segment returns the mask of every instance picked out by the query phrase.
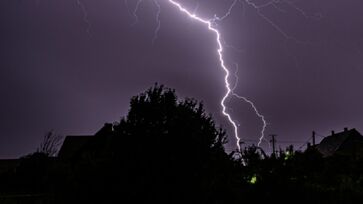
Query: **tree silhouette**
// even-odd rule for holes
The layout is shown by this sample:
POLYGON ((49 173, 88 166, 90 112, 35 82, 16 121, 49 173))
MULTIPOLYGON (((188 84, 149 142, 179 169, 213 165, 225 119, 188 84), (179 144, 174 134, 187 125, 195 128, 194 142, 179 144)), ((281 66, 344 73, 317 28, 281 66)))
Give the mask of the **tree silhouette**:
POLYGON ((131 107, 129 113, 126 118, 122 119, 121 122, 114 127, 117 134, 130 140, 129 142, 133 143, 133 147, 140 151, 156 147, 161 151, 167 150, 173 154, 193 152, 206 153, 212 151, 217 151, 224 152, 223 144, 226 142, 226 136, 224 131, 216 128, 211 116, 205 114, 202 103, 197 103, 194 99, 178 100, 174 90, 169 89, 157 85, 149 89, 144 93, 132 98, 130 103, 131 107), (187 152, 185 147, 189 147, 187 152), (166 145, 161 147, 160 145, 166 145))
POLYGON ((233 180, 231 176, 236 167, 231 156, 225 153, 223 145, 227 141, 225 131, 217 128, 210 115, 206 114, 202 104, 192 99, 179 100, 174 91, 157 84, 145 92, 131 99, 129 114, 114 126, 114 133, 111 147, 121 164, 123 173, 128 184, 130 195, 136 195, 130 199, 140 199, 139 195, 143 195, 143 199, 152 200, 160 202, 177 202, 190 201, 192 197, 194 202, 198 201, 204 203, 208 201, 212 203, 218 202, 219 197, 227 197, 227 183, 233 180))
POLYGON ((37 152, 42 153, 48 156, 55 156, 57 153, 61 144, 63 138, 62 136, 57 134, 52 130, 45 134, 41 143, 37 149, 37 152))

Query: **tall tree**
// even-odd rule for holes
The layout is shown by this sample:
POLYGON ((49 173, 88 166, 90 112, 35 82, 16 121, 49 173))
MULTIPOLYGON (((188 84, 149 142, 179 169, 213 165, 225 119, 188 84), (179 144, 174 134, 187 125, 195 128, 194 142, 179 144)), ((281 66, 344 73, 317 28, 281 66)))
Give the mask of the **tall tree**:
POLYGON ((142 194, 149 198, 155 197, 173 200, 180 197, 197 199, 201 202, 218 202, 218 196, 229 197, 221 193, 228 189, 228 182, 234 179, 229 178, 235 169, 232 157, 225 153, 223 144, 227 141, 225 131, 217 128, 211 116, 206 114, 202 104, 192 99, 178 99, 174 90, 156 85, 143 93, 132 98, 128 115, 114 126, 114 145, 122 162, 125 166, 127 179, 130 179, 130 191, 142 194))

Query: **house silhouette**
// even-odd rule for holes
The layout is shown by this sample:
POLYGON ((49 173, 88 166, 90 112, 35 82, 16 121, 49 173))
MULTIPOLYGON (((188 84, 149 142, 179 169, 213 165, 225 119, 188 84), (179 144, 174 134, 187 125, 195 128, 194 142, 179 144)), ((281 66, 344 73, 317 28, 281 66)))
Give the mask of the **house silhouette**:
POLYGON ((107 157, 109 153, 109 147, 112 142, 113 126, 112 124, 107 123, 94 135, 88 135, 70 136, 66 136, 66 137, 60 149, 58 154, 58 158, 65 160, 71 160, 85 158, 103 157, 107 157))
POLYGON ((339 156, 347 156, 357 158, 363 157, 363 137, 355 128, 348 130, 348 128, 344 128, 344 131, 336 133, 332 131, 331 135, 324 138, 316 147, 317 150, 325 157, 334 156, 332 155, 339 156))

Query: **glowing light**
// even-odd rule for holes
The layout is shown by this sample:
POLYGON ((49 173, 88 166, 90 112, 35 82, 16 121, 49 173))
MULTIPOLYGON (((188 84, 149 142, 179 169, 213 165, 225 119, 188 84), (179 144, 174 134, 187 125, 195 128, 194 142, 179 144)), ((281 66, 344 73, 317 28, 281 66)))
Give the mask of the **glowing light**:
POLYGON ((292 151, 286 151, 285 154, 284 160, 288 160, 292 158, 293 158, 294 154, 292 151))
MULTIPOLYGON (((267 126, 267 123, 264 116, 260 113, 254 103, 250 100, 245 97, 239 95, 234 92, 238 81, 236 81, 235 85, 231 90, 230 84, 228 79, 230 75, 229 69, 225 65, 223 57, 223 47, 221 41, 221 37, 220 33, 217 29, 213 27, 213 22, 216 20, 222 20, 228 17, 231 13, 231 11, 237 2, 237 0, 234 1, 227 12, 222 18, 216 17, 211 20, 206 20, 199 17, 195 14, 191 13, 180 4, 172 0, 168 0, 182 12, 186 14, 191 18, 200 22, 206 25, 208 29, 216 34, 216 39, 218 46, 218 52, 220 64, 225 72, 225 82, 226 92, 220 103, 222 107, 222 113, 227 117, 229 121, 232 125, 234 129, 234 134, 237 141, 236 144, 239 151, 241 150, 240 145, 240 138, 238 135, 238 128, 235 121, 233 120, 231 116, 226 110, 227 109, 225 103, 226 99, 231 95, 246 102, 251 105, 257 116, 261 119, 263 123, 263 127, 261 131, 261 135, 259 139, 258 146, 259 146, 264 138, 264 133, 267 126)), ((238 69, 238 65, 237 66, 238 69)), ((237 79, 238 80, 238 76, 237 79)))
POLYGON ((218 46, 217 50, 221 67, 222 67, 225 72, 225 76, 224 78, 226 90, 226 92, 220 103, 222 107, 222 111, 223 115, 227 117, 229 121, 232 125, 234 129, 234 134, 237 141, 236 143, 237 145, 238 150, 240 151, 240 139, 238 136, 238 128, 235 121, 232 119, 231 115, 227 112, 227 108, 225 104, 226 99, 231 95, 232 91, 230 87, 230 84, 228 80, 230 74, 228 69, 225 64, 223 57, 223 47, 221 41, 221 37, 220 33, 217 29, 213 27, 213 20, 206 20, 201 18, 195 14, 193 14, 182 6, 182 5, 178 3, 173 0, 168 0, 171 4, 178 8, 181 12, 185 14, 191 18, 205 25, 211 32, 215 33, 216 37, 216 41, 218 46))
POLYGON ((257 180, 257 176, 255 175, 253 175, 249 181, 250 184, 256 184, 257 180))

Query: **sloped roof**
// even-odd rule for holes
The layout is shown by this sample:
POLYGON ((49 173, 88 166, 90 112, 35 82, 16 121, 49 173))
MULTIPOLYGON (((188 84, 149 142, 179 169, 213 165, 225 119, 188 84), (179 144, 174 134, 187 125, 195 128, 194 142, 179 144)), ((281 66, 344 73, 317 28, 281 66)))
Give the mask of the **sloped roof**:
POLYGON ((352 144, 353 143, 348 141, 358 141, 363 142, 363 136, 355 129, 347 130, 346 128, 343 132, 332 134, 331 136, 325 137, 317 147, 318 151, 323 154, 323 156, 327 157, 332 155, 338 151, 349 148, 350 147, 346 145, 348 144, 352 144))
POLYGON ((77 154, 77 152, 81 150, 93 137, 94 136, 67 136, 64 141, 62 146, 59 152, 58 157, 63 158, 71 158, 77 154))
POLYGON ((96 153, 105 152, 108 148, 107 146, 110 141, 108 141, 110 135, 111 137, 113 130, 113 125, 108 123, 106 123, 95 135, 75 136, 67 136, 64 141, 62 146, 58 154, 58 157, 64 159, 69 159, 74 158, 83 154, 96 153))

